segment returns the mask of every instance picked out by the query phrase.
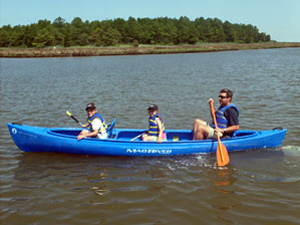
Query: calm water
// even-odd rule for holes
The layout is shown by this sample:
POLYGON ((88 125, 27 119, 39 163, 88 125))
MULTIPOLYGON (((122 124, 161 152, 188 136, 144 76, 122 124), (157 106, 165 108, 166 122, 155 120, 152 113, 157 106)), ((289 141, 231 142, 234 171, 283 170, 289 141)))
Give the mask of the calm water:
POLYGON ((300 48, 283 49, 191 54, 71 58, 0 59, 0 206, 0 217, 2 224, 186 224, 300 224, 300 69, 300 48), (217 98, 220 88, 231 88, 234 92, 233 102, 239 106, 241 113, 240 120, 242 129, 264 130, 280 126, 289 129, 281 148, 230 154, 231 164, 222 170, 215 167, 215 155, 151 158, 100 157, 42 153, 24 153, 17 149, 10 138, 7 127, 8 122, 21 121, 25 124, 50 127, 77 126, 64 112, 68 109, 83 122, 86 116, 84 109, 87 102, 94 101, 98 106, 100 112, 107 121, 111 121, 115 116, 118 120, 115 127, 147 128, 147 106, 152 103, 158 104, 168 129, 191 129, 193 120, 198 117, 209 120, 209 108, 207 101, 209 97, 217 98))

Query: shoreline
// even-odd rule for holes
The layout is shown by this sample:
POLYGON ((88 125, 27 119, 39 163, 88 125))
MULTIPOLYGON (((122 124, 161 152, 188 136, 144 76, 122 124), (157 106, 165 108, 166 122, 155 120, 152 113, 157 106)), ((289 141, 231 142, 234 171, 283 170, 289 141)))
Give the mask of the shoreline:
POLYGON ((109 47, 93 47, 89 46, 83 47, 73 47, 63 48, 59 47, 45 48, 40 49, 38 48, 0 48, 0 58, 25 58, 48 57, 74 57, 97 56, 106 56, 129 55, 138 55, 161 54, 195 53, 208 52, 230 51, 245 50, 261 49, 284 48, 300 47, 300 42, 269 42, 265 43, 240 44, 236 43, 206 43, 194 45, 187 45, 169 46, 159 45, 161 46, 142 45, 138 47, 129 46, 109 47))

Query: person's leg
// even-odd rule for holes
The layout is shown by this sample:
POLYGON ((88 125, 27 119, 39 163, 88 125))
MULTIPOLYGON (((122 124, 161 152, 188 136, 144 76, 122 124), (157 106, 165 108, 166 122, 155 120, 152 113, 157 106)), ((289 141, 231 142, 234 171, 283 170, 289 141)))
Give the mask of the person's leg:
POLYGON ((82 138, 86 137, 86 135, 90 132, 87 130, 82 130, 78 136, 77 137, 78 140, 81 140, 82 138))
POLYGON ((201 140, 206 138, 207 136, 208 130, 207 126, 207 122, 199 119, 197 119, 194 121, 193 128, 193 140, 201 140))
POLYGON ((90 131, 85 129, 81 131, 79 135, 85 135, 89 133, 89 132, 90 131))
POLYGON ((197 131, 193 137, 193 140, 201 140, 206 139, 208 138, 209 130, 210 127, 206 125, 205 126, 201 125, 199 125, 197 129, 197 131))
POLYGON ((155 136, 151 136, 147 134, 145 134, 142 136, 142 140, 145 141, 156 141, 157 139, 157 137, 155 136))

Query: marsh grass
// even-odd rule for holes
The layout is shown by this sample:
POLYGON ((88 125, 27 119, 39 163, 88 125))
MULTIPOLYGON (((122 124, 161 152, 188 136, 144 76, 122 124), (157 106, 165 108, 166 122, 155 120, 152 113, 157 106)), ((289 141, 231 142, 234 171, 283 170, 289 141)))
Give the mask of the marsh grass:
POLYGON ((59 46, 44 48, 0 48, 0 57, 10 58, 11 57, 17 58, 30 57, 68 57, 91 56, 127 55, 150 54, 161 54, 184 53, 209 52, 222 51, 248 50, 255 49, 283 48, 296 47, 300 47, 300 42, 291 43, 285 42, 268 42, 266 43, 238 44, 239 43, 199 43, 195 45, 139 45, 139 47, 135 47, 128 45, 121 45, 112 47, 78 46, 66 48, 59 46))

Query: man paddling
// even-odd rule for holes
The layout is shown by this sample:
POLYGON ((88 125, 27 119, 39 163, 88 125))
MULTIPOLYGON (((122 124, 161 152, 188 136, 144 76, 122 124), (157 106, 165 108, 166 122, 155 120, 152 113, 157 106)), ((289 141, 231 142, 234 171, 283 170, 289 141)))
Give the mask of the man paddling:
POLYGON ((88 103, 86 107, 86 112, 88 117, 87 122, 87 123, 82 125, 83 128, 88 128, 81 131, 81 132, 77 137, 78 140, 80 140, 85 137, 97 137, 101 139, 103 139, 107 138, 107 127, 108 127, 106 123, 99 113, 97 111, 96 105, 93 103, 88 103))
MULTIPOLYGON (((219 132, 220 137, 228 136, 232 136, 233 132, 239 130, 239 121, 238 119, 239 115, 239 111, 237 107, 232 103, 233 92, 228 89, 221 89, 219 96, 219 100, 220 106, 215 114, 218 126, 218 130, 215 129, 214 123, 209 124, 205 121, 198 119, 195 120, 193 126, 193 140, 212 139, 216 139, 216 132, 219 132)), ((208 102, 214 102, 211 97, 208 102)))

